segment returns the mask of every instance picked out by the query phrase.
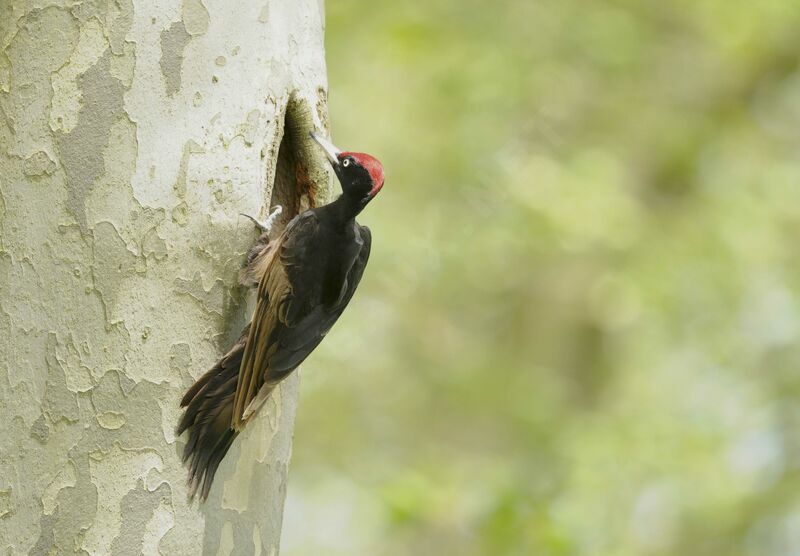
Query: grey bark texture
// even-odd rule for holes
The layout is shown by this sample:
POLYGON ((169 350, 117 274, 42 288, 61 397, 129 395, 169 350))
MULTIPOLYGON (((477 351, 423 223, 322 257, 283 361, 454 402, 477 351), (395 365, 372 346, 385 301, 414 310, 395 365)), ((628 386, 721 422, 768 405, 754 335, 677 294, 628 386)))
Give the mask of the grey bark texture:
POLYGON ((0 0, 0 554, 165 554, 277 554, 298 386, 296 374, 284 383, 227 454, 206 504, 190 503, 186 495, 186 471, 180 457, 185 440, 174 435, 182 392, 234 341, 250 315, 253 295, 235 285, 238 269, 257 232, 241 212, 264 216, 270 204, 284 204, 284 221, 311 203, 326 202, 331 179, 306 139, 308 130, 327 128, 322 3, 318 0, 235 2, 221 0, 126 0, 89 2, 0 0))

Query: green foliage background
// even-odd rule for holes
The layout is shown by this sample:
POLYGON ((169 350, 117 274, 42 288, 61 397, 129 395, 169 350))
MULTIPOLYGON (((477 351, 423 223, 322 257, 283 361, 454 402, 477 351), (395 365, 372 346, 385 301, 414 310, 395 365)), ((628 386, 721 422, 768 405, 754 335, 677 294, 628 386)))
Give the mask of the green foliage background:
POLYGON ((372 152, 385 163, 386 187, 360 219, 374 231, 373 255, 359 293, 341 321, 304 368, 283 545, 285 554, 368 555, 788 555, 800 552, 800 342, 800 256, 800 2, 793 0, 562 1, 550 0, 385 2, 338 0, 327 2, 327 52, 334 140, 344 148, 372 152))

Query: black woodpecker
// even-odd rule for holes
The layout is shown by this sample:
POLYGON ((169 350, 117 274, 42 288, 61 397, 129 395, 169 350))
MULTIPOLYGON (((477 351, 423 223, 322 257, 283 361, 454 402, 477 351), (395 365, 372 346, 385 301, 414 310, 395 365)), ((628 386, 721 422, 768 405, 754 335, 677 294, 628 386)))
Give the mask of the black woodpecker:
POLYGON ((178 434, 188 430, 188 439, 182 458, 188 465, 189 495, 207 499, 216 470, 237 435, 264 403, 278 384, 298 367, 322 340, 349 303, 360 281, 370 253, 371 235, 369 228, 358 224, 355 218, 378 193, 384 184, 384 172, 380 162, 369 154, 341 151, 323 137, 311 132, 312 137, 325 152, 342 187, 343 194, 328 205, 308 210, 294 217, 276 239, 269 241, 269 224, 263 225, 254 220, 263 233, 249 254, 246 267, 241 270, 240 280, 244 285, 257 286, 257 304, 251 321, 244 329, 239 339, 220 361, 191 386, 180 402, 185 409, 177 429, 178 434))

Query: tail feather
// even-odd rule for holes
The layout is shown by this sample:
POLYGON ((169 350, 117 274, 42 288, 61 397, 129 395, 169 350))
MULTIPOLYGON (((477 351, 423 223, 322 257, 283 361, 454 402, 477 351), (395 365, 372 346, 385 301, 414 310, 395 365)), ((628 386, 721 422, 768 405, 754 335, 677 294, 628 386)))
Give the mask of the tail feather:
POLYGON ((188 390, 181 401, 181 406, 186 408, 177 428, 177 435, 188 430, 188 440, 183 453, 183 460, 189 467, 188 479, 190 499, 199 493, 201 500, 206 500, 218 466, 238 434, 231 427, 234 396, 244 347, 244 341, 248 332, 246 328, 242 337, 226 355, 188 390))

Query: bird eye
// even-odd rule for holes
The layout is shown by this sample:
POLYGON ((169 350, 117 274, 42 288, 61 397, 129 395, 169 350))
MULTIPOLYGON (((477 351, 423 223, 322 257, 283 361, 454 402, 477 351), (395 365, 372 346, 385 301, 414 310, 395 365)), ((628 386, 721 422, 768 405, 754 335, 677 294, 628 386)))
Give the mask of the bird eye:
POLYGON ((350 159, 348 159, 346 158, 342 163, 342 164, 344 167, 348 167, 350 164, 350 159))

